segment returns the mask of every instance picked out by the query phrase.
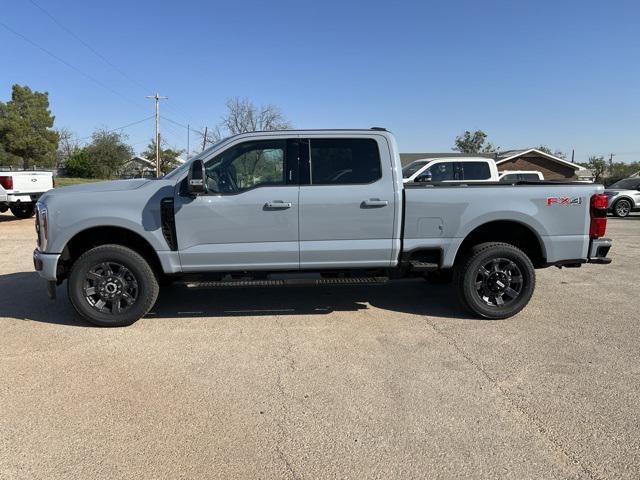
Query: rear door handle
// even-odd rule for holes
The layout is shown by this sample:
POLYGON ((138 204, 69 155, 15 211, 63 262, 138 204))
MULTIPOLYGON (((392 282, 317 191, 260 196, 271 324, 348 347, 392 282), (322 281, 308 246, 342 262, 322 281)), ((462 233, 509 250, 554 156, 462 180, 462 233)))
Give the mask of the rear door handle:
POLYGON ((362 202, 361 207, 362 208, 378 208, 388 206, 388 201, 384 200, 376 199, 370 199, 362 202))
POLYGON ((265 209, 271 210, 278 209, 287 209, 292 207, 292 203, 290 202, 285 202, 278 200, 274 201, 270 201, 268 202, 264 205, 265 209))

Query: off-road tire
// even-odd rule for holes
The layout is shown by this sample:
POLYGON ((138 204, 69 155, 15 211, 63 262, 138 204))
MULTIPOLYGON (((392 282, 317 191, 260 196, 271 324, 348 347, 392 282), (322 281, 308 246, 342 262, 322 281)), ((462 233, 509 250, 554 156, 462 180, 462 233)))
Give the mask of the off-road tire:
POLYGON ((29 203, 20 203, 9 207, 11 211, 16 218, 23 219, 31 218, 35 213, 35 204, 31 202, 29 203))
POLYGON ((488 319, 502 319, 511 317, 521 311, 528 303, 534 291, 536 278, 534 266, 529 258, 524 252, 510 244, 497 242, 487 242, 473 247, 459 260, 454 268, 454 283, 460 303, 469 311, 477 316, 488 319), (485 300, 478 290, 486 287, 478 287, 479 279, 483 277, 479 269, 497 259, 501 259, 512 262, 516 265, 522 280, 518 296, 502 306, 498 305, 490 305, 490 300, 485 300))
POLYGON ((68 281, 68 296, 73 306, 80 315, 89 322, 98 326, 114 327, 130 325, 148 313, 156 301, 159 292, 158 279, 149 264, 140 254, 129 248, 115 244, 109 244, 96 247, 84 253, 74 263, 68 281), (137 291, 135 301, 125 310, 120 313, 106 313, 99 311, 90 304, 85 294, 85 281, 91 270, 104 262, 110 262, 124 266, 129 273, 135 278, 137 291))

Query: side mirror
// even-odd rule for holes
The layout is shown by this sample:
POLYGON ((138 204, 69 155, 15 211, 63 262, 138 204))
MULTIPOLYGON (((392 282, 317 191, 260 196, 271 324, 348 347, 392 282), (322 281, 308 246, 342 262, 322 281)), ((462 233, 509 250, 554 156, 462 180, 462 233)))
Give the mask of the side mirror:
POLYGON ((204 162, 201 160, 194 160, 190 166, 187 182, 187 186, 189 194, 193 195, 197 195, 207 193, 206 176, 204 162))
POLYGON ((430 171, 426 171, 418 176, 417 178, 416 176, 415 182, 425 183, 426 182, 431 182, 432 180, 432 174, 430 171))

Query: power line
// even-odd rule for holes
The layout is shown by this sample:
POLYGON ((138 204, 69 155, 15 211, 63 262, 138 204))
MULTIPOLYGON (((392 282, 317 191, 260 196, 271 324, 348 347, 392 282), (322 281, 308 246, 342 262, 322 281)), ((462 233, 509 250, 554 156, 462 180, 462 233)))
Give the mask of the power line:
MULTIPOLYGON (((135 85, 146 92, 152 91, 152 89, 144 85, 132 77, 122 69, 120 68, 99 52, 56 18, 47 10, 33 0, 29 0, 32 4, 50 18, 53 22, 86 48, 97 57, 115 70, 121 75, 135 85)), ((188 119, 188 116, 183 112, 176 112, 188 119)), ((175 109, 167 107, 170 111, 175 109)))
POLYGON ((4 22, 0 21, 0 25, 13 34, 21 38, 28 43, 55 59, 69 68, 75 71, 91 81, 115 95, 128 102, 141 108, 143 108, 142 106, 119 92, 110 87, 94 77, 58 56, 27 37, 8 26, 4 22))
MULTIPOLYGON (((155 117, 153 115, 134 122, 132 122, 123 126, 108 130, 104 131, 107 133, 111 133, 115 132, 119 130, 123 130, 132 126, 142 123, 151 119, 155 117)), ((87 136, 77 139, 80 141, 88 139, 92 137, 93 136, 87 136)))

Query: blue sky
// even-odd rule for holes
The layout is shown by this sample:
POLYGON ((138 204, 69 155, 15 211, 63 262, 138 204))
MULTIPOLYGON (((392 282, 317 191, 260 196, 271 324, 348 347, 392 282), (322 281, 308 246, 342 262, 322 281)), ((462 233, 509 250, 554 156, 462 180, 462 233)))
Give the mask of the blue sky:
MULTIPOLYGON (((332 128, 384 126, 396 133, 401 151, 449 151, 456 135, 467 129, 484 129, 491 141, 505 149, 545 144, 568 153, 575 147, 578 162, 593 154, 616 153, 616 160, 640 161, 640 1, 418 1, 414 2, 340 1, 203 2, 187 1, 112 1, 108 2, 33 0, 108 61, 104 62, 29 0, 2 0, 0 22, 64 60, 72 69, 0 25, 0 99, 8 100, 12 83, 26 84, 37 90, 48 91, 57 126, 67 126, 80 137, 88 137, 96 127, 116 128, 153 115, 152 101, 143 98, 157 91, 170 98, 160 107, 163 116, 198 129, 216 124, 224 111, 225 98, 236 96, 278 105, 297 128, 332 128)), ((124 130, 136 150, 142 150, 154 132, 151 119, 124 130)), ((161 129, 169 144, 185 149, 186 129, 163 120, 161 129)))

